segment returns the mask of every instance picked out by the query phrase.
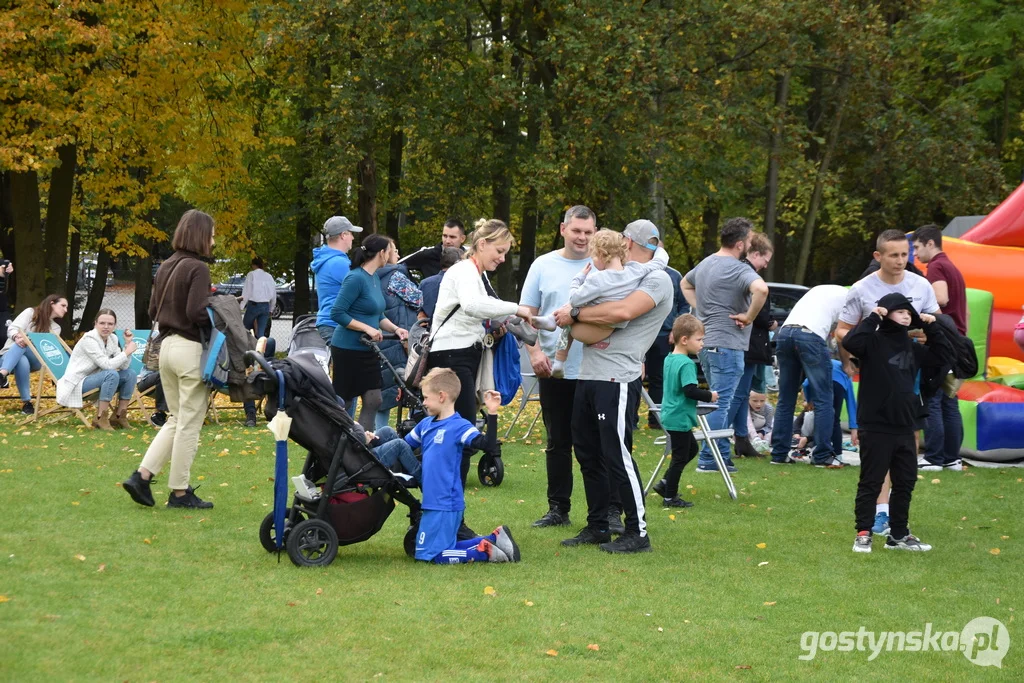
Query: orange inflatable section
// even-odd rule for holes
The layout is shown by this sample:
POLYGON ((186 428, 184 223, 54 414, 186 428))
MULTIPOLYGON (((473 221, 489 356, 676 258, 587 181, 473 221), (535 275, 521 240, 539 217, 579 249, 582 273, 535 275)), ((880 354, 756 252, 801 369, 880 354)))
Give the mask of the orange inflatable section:
MULTIPOLYGON (((1024 248, 1004 246, 991 246, 953 238, 943 238, 943 250, 962 273, 967 287, 990 291, 994 296, 993 321, 989 355, 1009 357, 1024 361, 1024 354, 1013 341, 1014 328, 1021 317, 1024 304, 1024 248)), ((918 261, 923 271, 927 267, 918 261)))
POLYGON ((1020 247, 1024 246, 1024 183, 981 221, 962 236, 964 240, 971 242, 993 246, 1013 246, 1020 247))

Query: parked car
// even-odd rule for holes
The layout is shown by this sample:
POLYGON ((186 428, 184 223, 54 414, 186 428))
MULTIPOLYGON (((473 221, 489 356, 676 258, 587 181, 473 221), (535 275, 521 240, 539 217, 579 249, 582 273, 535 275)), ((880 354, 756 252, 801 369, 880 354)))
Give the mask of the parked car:
MULTIPOLYGON (((295 290, 294 281, 289 281, 277 280, 278 286, 276 292, 276 304, 274 310, 270 313, 274 319, 279 319, 284 313, 290 313, 294 311, 295 295, 295 290)), ((311 301, 311 311, 316 312, 318 305, 318 299, 312 276, 309 279, 309 286, 311 301)))
POLYGON ((229 277, 226 281, 212 285, 211 290, 211 294, 220 295, 228 295, 237 297, 241 296, 243 287, 245 280, 245 276, 236 274, 229 277))
POLYGON ((770 291, 770 318, 781 326, 796 304, 809 289, 805 286, 785 283, 767 283, 770 291))
MULTIPOLYGON (((78 269, 77 282, 77 286, 79 290, 86 290, 90 289, 95 278, 97 263, 96 258, 88 258, 83 259, 78 269)), ((112 269, 108 266, 106 277, 106 286, 109 287, 114 284, 114 279, 112 269)))

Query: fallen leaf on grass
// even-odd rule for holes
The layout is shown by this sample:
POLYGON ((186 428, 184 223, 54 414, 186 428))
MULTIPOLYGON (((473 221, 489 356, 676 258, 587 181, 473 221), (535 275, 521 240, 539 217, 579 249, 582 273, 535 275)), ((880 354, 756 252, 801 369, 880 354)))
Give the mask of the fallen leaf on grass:
POLYGON ((153 544, 152 543, 151 539, 147 538, 144 538, 143 541, 145 544, 149 545, 153 544))
POLYGON ((767 544, 763 542, 761 543, 756 544, 756 547, 759 549, 765 549, 767 546, 767 544))
POLYGON ((534 606, 534 604, 532 601, 526 600, 524 602, 525 606, 530 607, 534 606))
POLYGON ((286 606, 293 607, 297 606, 297 603, 295 602, 288 602, 286 606))
POLYGON ((549 649, 545 654, 552 657, 557 657, 558 655, 558 651, 553 649, 549 649))
POLYGON ((766 606, 772 606, 776 605, 776 602, 778 601, 768 601, 764 602, 765 607, 766 606))
POLYGON ((71 504, 73 506, 79 506, 81 502, 77 501, 72 501, 71 504))
POLYGON ((497 592, 493 586, 486 586, 483 590, 483 594, 493 597, 497 595, 497 592))
POLYGON ((937 484, 941 483, 941 480, 939 478, 935 478, 931 480, 932 485, 933 484, 937 484))
POLYGON ((203 475, 201 475, 196 478, 200 481, 201 481, 205 480, 205 476, 203 475))
POLYGON ((1001 535, 1001 540, 1007 540, 1011 537, 1004 535, 1002 537, 1001 535))
POLYGON ((104 564, 100 564, 98 568, 97 569, 97 573, 100 573, 105 571, 106 566, 105 562, 104 564))
POLYGON ((669 517, 669 518, 671 521, 675 521, 676 518, 674 514, 670 514, 669 517))
POLYGON ((749 670, 753 668, 749 665, 738 665, 734 667, 736 668, 734 669, 741 670, 749 670))
POLYGON ((768 565, 769 563, 768 561, 759 562, 757 566, 760 567, 768 565))
POLYGON ((10 601, 9 597, 5 595, 0 595, 0 603, 5 603, 10 601))
POLYGON ((999 555, 1001 551, 1000 550, 999 548, 993 548, 988 552, 993 555, 999 555))
POLYGON ((85 555, 79 554, 75 554, 74 558, 80 561, 85 561, 86 559, 85 555))
POLYGON ((321 588, 317 588, 316 592, 317 593, 315 594, 319 596, 323 594, 323 589, 321 588))
POLYGON ((220 484, 220 487, 225 487, 229 486, 229 484, 225 482, 220 484))
POLYGON ((597 644, 588 644, 586 649, 593 651, 599 651, 600 649, 599 645, 597 644))

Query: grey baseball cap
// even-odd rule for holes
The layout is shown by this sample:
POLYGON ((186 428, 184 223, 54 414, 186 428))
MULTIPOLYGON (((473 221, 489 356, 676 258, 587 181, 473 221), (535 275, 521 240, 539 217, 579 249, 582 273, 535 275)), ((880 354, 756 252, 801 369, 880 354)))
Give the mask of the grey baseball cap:
POLYGON ((349 232, 358 233, 363 231, 363 228, 352 224, 350 220, 343 216, 331 216, 325 223, 323 227, 323 232, 329 237, 334 237, 340 235, 345 232, 349 232))
POLYGON ((627 225, 623 231, 623 236, 644 247, 652 251, 656 251, 660 240, 660 232, 656 225, 649 220, 641 219, 632 222, 627 225))

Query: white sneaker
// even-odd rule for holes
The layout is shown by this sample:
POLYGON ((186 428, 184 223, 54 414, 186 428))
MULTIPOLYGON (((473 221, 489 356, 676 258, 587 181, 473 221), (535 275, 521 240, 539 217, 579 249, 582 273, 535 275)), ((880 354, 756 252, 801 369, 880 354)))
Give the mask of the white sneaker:
POLYGON ((533 316, 531 320, 533 327, 539 330, 550 331, 556 331, 558 328, 553 315, 547 315, 545 316, 533 316))
POLYGON ((502 551, 510 562, 516 562, 520 561, 520 551, 519 546, 515 543, 507 526, 502 525, 494 530, 495 539, 494 546, 502 551))
POLYGON ((963 464, 961 460, 957 460, 943 466, 943 469, 947 470, 956 471, 961 471, 964 469, 963 464))
POLYGON ((919 465, 919 471, 939 471, 943 470, 943 466, 927 463, 923 465, 919 465))

